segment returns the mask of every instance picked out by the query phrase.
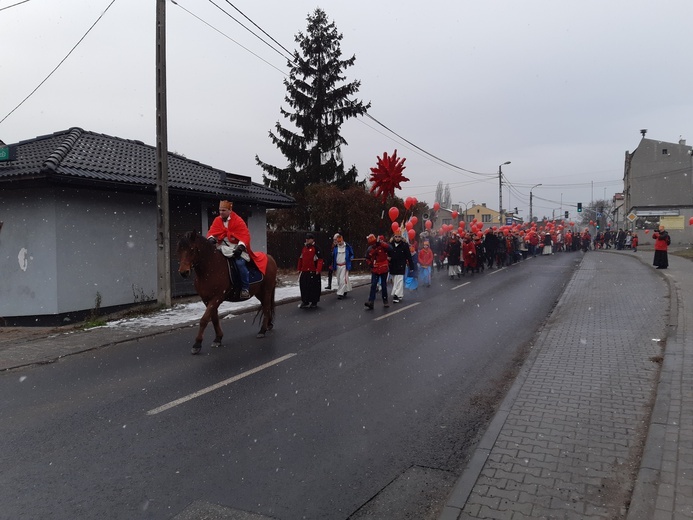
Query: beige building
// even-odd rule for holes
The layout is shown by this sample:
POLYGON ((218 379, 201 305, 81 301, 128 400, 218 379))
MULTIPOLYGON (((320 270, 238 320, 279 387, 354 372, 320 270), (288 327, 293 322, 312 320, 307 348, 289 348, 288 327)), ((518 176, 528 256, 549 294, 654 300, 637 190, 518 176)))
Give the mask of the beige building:
POLYGON ((466 229, 468 229, 470 224, 474 219, 483 226, 484 230, 495 226, 499 226, 499 212, 488 208, 484 202, 467 207, 463 205, 453 204, 451 209, 440 208, 431 220, 433 221, 433 229, 438 230, 443 224, 451 224, 455 226, 462 221, 467 223, 466 229), (457 220, 451 217, 454 211, 458 212, 457 220))

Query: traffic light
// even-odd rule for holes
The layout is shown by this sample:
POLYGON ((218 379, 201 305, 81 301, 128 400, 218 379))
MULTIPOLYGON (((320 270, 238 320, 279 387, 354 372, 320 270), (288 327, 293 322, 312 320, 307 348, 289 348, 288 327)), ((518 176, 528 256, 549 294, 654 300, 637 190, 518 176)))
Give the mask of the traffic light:
POLYGON ((583 203, 579 202, 577 204, 577 212, 582 212, 582 204, 583 203))
POLYGON ((569 217, 569 211, 565 211, 564 216, 565 219, 568 219, 569 217))

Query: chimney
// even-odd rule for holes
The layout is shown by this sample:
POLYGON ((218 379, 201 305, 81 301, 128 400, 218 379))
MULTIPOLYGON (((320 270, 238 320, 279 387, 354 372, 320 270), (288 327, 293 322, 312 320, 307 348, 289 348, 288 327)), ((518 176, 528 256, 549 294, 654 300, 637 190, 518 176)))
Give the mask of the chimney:
POLYGON ((679 140, 679 145, 683 145, 685 146, 686 144, 686 140, 681 138, 679 140))
POLYGON ((641 129, 640 132, 642 134, 642 138, 645 138, 647 131, 647 129, 641 129))

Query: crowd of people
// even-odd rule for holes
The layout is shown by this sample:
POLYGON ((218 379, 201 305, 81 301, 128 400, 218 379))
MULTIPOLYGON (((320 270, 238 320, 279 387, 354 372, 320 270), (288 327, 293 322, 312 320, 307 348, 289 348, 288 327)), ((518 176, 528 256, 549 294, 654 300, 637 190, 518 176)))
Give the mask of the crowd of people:
MULTIPOLYGON (((510 226, 473 232, 447 231, 442 234, 427 231, 417 235, 396 227, 388 240, 382 235, 371 234, 367 238, 367 249, 363 257, 371 273, 371 282, 368 300, 364 304, 367 310, 373 310, 378 292, 385 308, 390 306, 390 297, 393 304, 403 302, 405 287, 431 286, 431 272, 445 270, 449 279, 457 279, 489 269, 504 267, 531 257, 582 250, 586 251, 592 247, 592 238, 587 228, 581 233, 557 225, 537 230, 535 226, 527 230, 510 226)), ((298 261, 298 269, 301 274, 300 280, 302 308, 315 308, 320 298, 320 286, 319 275, 322 268, 322 255, 315 244, 313 233, 308 233, 298 261)), ((351 289, 349 279, 354 253, 352 246, 345 242, 341 234, 334 234, 331 253, 326 256, 328 271, 328 283, 325 289, 332 289, 332 279, 336 281, 338 299, 343 299, 351 289)))
MULTIPOLYGON (((484 230, 474 219, 467 232, 462 222, 455 232, 450 225, 435 234, 428 229, 417 236, 411 226, 400 227, 393 222, 393 234, 388 240, 382 235, 369 234, 364 258, 371 273, 370 293, 364 307, 372 311, 378 291, 385 307, 389 306, 388 282, 392 283, 392 303, 400 303, 404 298, 404 287, 416 288, 419 284, 430 287, 432 270, 446 270, 450 280, 482 272, 486 269, 501 268, 534 256, 593 249, 630 249, 637 251, 638 235, 625 230, 597 232, 593 240, 588 227, 581 232, 557 223, 549 222, 539 227, 535 224, 525 227, 519 225, 496 227, 484 230)), ((299 281, 302 308, 316 308, 321 296, 321 273, 326 259, 328 268, 328 289, 332 289, 332 279, 337 283, 337 299, 343 299, 352 289, 349 277, 355 255, 353 248, 339 232, 334 235, 329 257, 324 259, 313 233, 307 233, 298 261, 299 281)), ((252 262, 264 274, 267 256, 253 252, 250 245, 250 234, 246 224, 233 210, 232 202, 224 200, 219 202, 219 216, 215 218, 208 232, 207 239, 234 263, 240 287, 238 299, 244 300, 250 298, 248 262, 252 262)), ((671 240, 663 225, 652 235, 655 242, 655 254, 653 265, 660 269, 668 268, 667 248, 671 240)))

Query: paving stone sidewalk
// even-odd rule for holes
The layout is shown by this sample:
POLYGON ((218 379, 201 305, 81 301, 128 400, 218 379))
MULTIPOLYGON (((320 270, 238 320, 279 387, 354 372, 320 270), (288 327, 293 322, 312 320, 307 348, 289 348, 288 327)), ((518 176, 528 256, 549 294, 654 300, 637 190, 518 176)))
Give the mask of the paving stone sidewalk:
POLYGON ((587 253, 534 346, 530 356, 450 496, 440 520, 480 518, 499 519, 688 519, 693 518, 693 397, 692 378, 693 348, 690 337, 691 310, 686 301, 693 296, 692 262, 670 255, 670 269, 657 271, 651 265, 652 252, 617 252, 600 251, 587 253))

